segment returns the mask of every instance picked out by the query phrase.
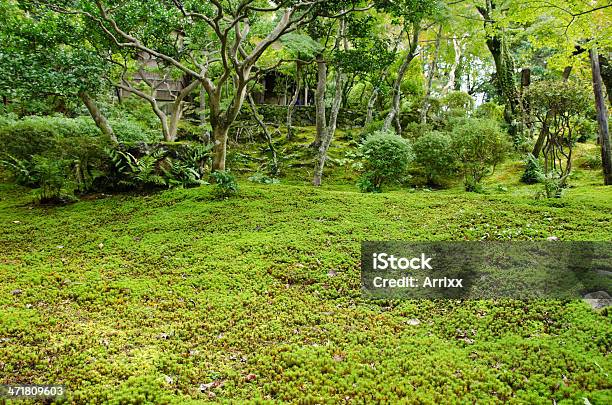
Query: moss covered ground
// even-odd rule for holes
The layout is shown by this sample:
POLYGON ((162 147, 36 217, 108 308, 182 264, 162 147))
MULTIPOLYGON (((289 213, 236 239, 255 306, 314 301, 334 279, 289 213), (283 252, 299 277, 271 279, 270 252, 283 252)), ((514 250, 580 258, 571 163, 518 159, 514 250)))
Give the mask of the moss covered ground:
POLYGON ((334 179, 318 190, 306 184, 309 168, 294 167, 295 177, 278 185, 262 185, 240 180, 241 195, 225 200, 214 200, 211 186, 141 195, 93 196, 62 207, 35 207, 25 189, 0 184, 0 384, 23 382, 66 384, 66 403, 175 403, 263 401, 311 403, 374 402, 441 403, 581 403, 604 404, 612 402, 612 310, 595 311, 582 301, 368 301, 361 298, 359 279, 359 247, 362 240, 416 240, 543 239, 553 235, 563 240, 611 240, 612 188, 597 185, 602 181, 598 171, 577 169, 571 188, 562 199, 536 200, 532 197, 539 187, 518 184, 520 161, 509 161, 487 181, 488 194, 464 193, 459 184, 445 190, 399 188, 383 194, 363 194, 342 180, 347 172, 341 165, 331 165, 334 179))

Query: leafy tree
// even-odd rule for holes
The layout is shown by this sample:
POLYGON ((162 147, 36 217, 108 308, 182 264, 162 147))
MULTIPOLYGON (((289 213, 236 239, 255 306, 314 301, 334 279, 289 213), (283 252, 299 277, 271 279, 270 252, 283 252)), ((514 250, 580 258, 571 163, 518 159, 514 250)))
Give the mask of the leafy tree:
POLYGON ((256 79, 257 63, 267 50, 282 37, 321 16, 333 16, 338 9, 340 15, 356 10, 359 1, 293 0, 276 4, 257 0, 217 0, 206 2, 196 0, 152 2, 141 0, 131 0, 119 3, 108 0, 76 0, 72 1, 37 1, 60 13, 80 16, 96 27, 118 47, 146 54, 176 68, 189 77, 200 82, 206 92, 214 141, 213 158, 213 170, 224 171, 229 128, 235 120, 244 102, 249 82, 256 79), (185 44, 179 51, 168 44, 178 40, 185 44), (273 15, 275 20, 266 19, 265 15, 273 15))
POLYGON ((468 118, 459 122, 452 130, 453 148, 457 156, 459 164, 464 176, 466 191, 476 191, 480 188, 479 184, 485 176, 492 174, 496 166, 504 160, 509 147, 508 142, 505 135, 497 122, 489 119, 484 119, 468 118))
POLYGON ((4 78, 0 83, 0 91, 6 99, 20 100, 24 104, 42 98, 56 97, 63 101, 73 102, 75 98, 81 100, 104 135, 114 142, 117 140, 113 130, 94 100, 95 95, 107 90, 103 78, 109 69, 109 65, 99 57, 95 49, 86 45, 87 32, 77 21, 51 13, 40 13, 33 17, 28 10, 21 10, 14 2, 9 2, 0 7, 0 14, 5 22, 0 29, 0 75, 4 78))
POLYGON ((544 169, 547 174, 553 174, 559 178, 562 186, 572 170, 572 153, 575 140, 575 129, 579 118, 589 111, 590 101, 588 91, 577 83, 569 81, 541 81, 532 85, 529 90, 528 97, 531 108, 531 113, 540 125, 540 130, 544 135, 545 142, 543 150, 544 156, 544 169))
POLYGON ((405 139, 392 132, 386 131, 378 131, 369 136, 360 148, 365 161, 364 166, 364 172, 359 181, 359 187, 364 192, 380 192, 384 184, 396 182, 402 179, 410 163, 414 157, 410 143, 405 139))

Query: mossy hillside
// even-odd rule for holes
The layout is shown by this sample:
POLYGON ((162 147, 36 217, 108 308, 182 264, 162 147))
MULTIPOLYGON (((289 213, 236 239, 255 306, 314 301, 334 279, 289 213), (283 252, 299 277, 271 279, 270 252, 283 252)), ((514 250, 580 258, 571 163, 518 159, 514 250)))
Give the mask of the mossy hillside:
POLYGON ((608 402, 612 393, 610 352, 612 331, 609 312, 594 312, 583 302, 457 301, 370 302, 359 298, 359 243, 363 240, 417 240, 542 239, 553 234, 563 240, 609 240, 612 217, 611 190, 597 185, 569 189, 561 204, 533 200, 531 190, 511 185, 509 191, 482 195, 462 192, 459 188, 435 192, 399 190, 383 194, 360 194, 352 188, 252 184, 242 181, 241 196, 220 201, 213 198, 211 186, 146 195, 119 195, 53 208, 32 207, 24 190, 4 185, 0 188, 1 237, 0 336, 1 382, 65 383, 72 402, 184 403, 200 400, 226 401, 262 399, 316 403, 354 401, 462 402, 575 403, 587 398, 594 404, 608 402), (200 383, 223 382, 201 394, 200 383))

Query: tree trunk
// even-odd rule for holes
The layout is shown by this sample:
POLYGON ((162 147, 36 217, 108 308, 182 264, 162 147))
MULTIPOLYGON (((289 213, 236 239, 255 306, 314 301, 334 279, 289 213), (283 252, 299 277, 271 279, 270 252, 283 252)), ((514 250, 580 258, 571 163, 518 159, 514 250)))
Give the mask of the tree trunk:
POLYGON ((493 11, 496 6, 495 1, 487 0, 485 7, 477 6, 478 11, 483 16, 485 32, 487 31, 486 44, 494 60, 496 72, 496 86, 499 93, 504 99, 506 103, 506 107, 504 117, 510 128, 509 132, 515 140, 519 134, 518 128, 515 121, 520 117, 522 108, 520 99, 514 79, 514 61, 507 48, 505 41, 504 34, 499 28, 495 26, 496 22, 492 20, 493 11))
POLYGON ((247 96, 247 100, 254 117, 264 133, 267 143, 272 155, 272 168, 271 172, 275 175, 278 174, 278 162, 277 157, 276 150, 273 144, 272 136, 269 132, 267 127, 263 120, 259 114, 256 106, 251 94, 249 93, 247 96))
POLYGON ((334 99, 330 113, 329 122, 324 130, 323 134, 317 153, 314 172, 313 185, 317 186, 321 185, 323 171, 327 156, 327 152, 333 138, 336 128, 337 118, 342 102, 342 86, 345 78, 343 73, 340 70, 336 71, 335 90, 334 99))
POLYGON ((111 126, 106 118, 100 110, 95 102, 88 92, 84 91, 79 92, 79 96, 85 105, 94 121, 96 125, 107 138, 109 138, 112 143, 118 143, 118 141, 111 126))
POLYGON ((597 114, 597 120, 599 128, 599 136, 601 148, 601 152, 604 180, 604 185, 612 185, 612 155, 608 125, 608 112, 603 94, 603 86, 597 49, 593 48, 589 53, 591 63, 593 87, 595 98, 595 102, 597 114))
POLYGON ((296 86, 294 94, 289 106, 288 107, 287 112, 286 127, 287 133, 286 138, 289 142, 293 137, 292 126, 292 117, 295 106, 298 100, 301 89, 300 85, 301 81, 301 63, 298 61, 296 61, 296 86))
POLYGON ((371 123, 373 119, 373 113, 374 107, 378 98, 379 92, 379 87, 375 87, 368 101, 367 108, 367 113, 364 125, 364 127, 371 123))
POLYGON ((418 43, 419 28, 417 22, 413 26, 413 35, 410 48, 399 70, 393 86, 393 96, 391 108, 384 122, 383 130, 388 131, 396 118, 400 111, 401 91, 401 83, 410 64, 416 55, 416 51, 418 43))
POLYGON ((426 93, 423 102, 421 110, 421 114, 420 119, 421 123, 426 123, 427 119, 427 114, 430 106, 429 99, 431 95, 433 80, 436 71, 439 54, 440 43, 442 35, 442 25, 440 25, 438 32, 436 37, 434 54, 432 62, 428 73, 427 82, 426 93))
POLYGON ((451 90, 455 90, 457 81, 456 82, 457 73, 461 60, 463 50, 462 48, 462 44, 464 36, 461 41, 457 39, 454 35, 452 41, 453 42, 454 56, 454 60, 449 73, 448 81, 442 90, 442 94, 447 94, 451 90))
POLYGON ((315 93, 316 126, 316 136, 311 146, 318 150, 324 135, 327 124, 325 106, 325 95, 327 79, 327 63, 322 54, 316 56, 317 70, 317 85, 315 93))
POLYGON ((173 104, 168 127, 168 132, 166 142, 175 142, 177 137, 178 125, 182 116, 182 103, 177 104, 179 105, 174 105, 173 104))
MULTIPOLYGON (((552 112, 549 112, 545 117, 541 130, 536 142, 532 151, 532 155, 537 159, 542 151, 544 145, 549 133, 549 127, 548 123, 552 117, 552 112)), ((572 70, 572 66, 569 66, 564 69, 562 76, 562 80, 565 82, 568 80, 572 70)))
POLYGON ((225 171, 225 166, 227 146, 228 134, 229 127, 224 124, 220 124, 213 127, 213 138, 214 142, 213 149, 213 156, 212 171, 225 171))

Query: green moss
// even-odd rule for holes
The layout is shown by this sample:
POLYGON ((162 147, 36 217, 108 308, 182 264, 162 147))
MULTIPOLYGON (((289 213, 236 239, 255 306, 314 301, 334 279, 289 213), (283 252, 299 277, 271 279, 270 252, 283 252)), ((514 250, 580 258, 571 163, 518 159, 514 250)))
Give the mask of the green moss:
POLYGON ((608 403, 612 394, 610 356, 612 331, 610 311, 594 312, 583 302, 439 301, 372 302, 361 299, 359 272, 359 247, 361 240, 418 240, 543 239, 553 234, 563 240, 609 240, 612 217, 612 189, 597 185, 599 173, 587 171, 560 201, 535 201, 533 186, 519 184, 521 164, 509 162, 498 169, 484 186, 506 185, 508 192, 479 195, 462 193, 460 184, 448 190, 431 192, 399 190, 373 195, 359 193, 354 185, 328 185, 319 189, 294 183, 274 187, 242 181, 239 197, 221 201, 213 197, 213 186, 143 195, 116 195, 54 208, 33 207, 23 189, 0 184, 0 371, 0 382, 62 383, 68 387, 68 403, 185 403, 204 400, 222 401, 271 400, 310 403, 366 402, 479 403, 581 403, 585 397, 593 403, 608 403), (202 393, 199 385, 217 382, 202 393), (414 317, 422 322, 417 327, 407 322, 414 317))

